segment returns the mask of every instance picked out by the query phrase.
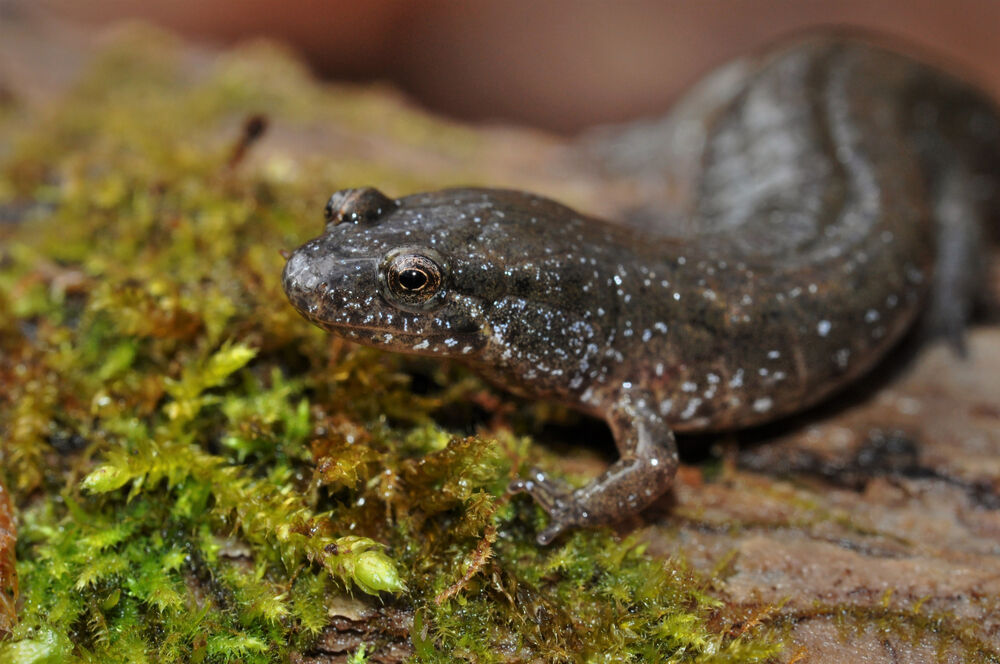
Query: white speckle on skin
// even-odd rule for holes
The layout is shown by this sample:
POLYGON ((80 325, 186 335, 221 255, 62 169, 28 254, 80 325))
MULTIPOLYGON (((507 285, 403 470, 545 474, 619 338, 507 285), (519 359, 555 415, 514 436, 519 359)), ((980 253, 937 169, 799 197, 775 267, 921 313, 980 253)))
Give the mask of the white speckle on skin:
POLYGON ((826 337, 829 333, 831 329, 832 325, 830 321, 825 320, 821 320, 817 325, 817 333, 822 337, 826 337))
POLYGON ((687 420, 691 418, 700 406, 703 401, 699 398, 693 398, 687 405, 682 413, 680 413, 680 417, 685 420, 687 420))
POLYGON ((880 319, 880 315, 878 311, 874 309, 869 309, 865 314, 865 322, 870 323, 876 322, 880 319))
POLYGON ((698 388, 697 384, 691 381, 686 381, 680 386, 683 392, 691 393, 696 392, 698 388))
POLYGON ((421 350, 425 349, 429 347, 429 342, 425 339, 411 348, 414 350, 421 350))
POLYGON ((666 399, 660 402, 660 413, 665 416, 669 414, 672 410, 673 406, 673 399, 666 399))
POLYGON ((740 368, 736 372, 730 380, 729 385, 730 388, 738 388, 743 386, 744 369, 740 368))
POLYGON ((922 409, 922 403, 917 399, 909 397, 899 397, 896 402, 896 407, 899 412, 906 415, 917 415, 922 409))
POLYGON ((768 397, 763 397, 755 400, 752 405, 753 410, 759 413, 764 413, 768 411, 772 408, 773 404, 773 400, 768 397))
POLYGON ((777 359, 781 357, 780 351, 776 350, 770 350, 767 354, 768 359, 773 359, 771 360, 777 359))

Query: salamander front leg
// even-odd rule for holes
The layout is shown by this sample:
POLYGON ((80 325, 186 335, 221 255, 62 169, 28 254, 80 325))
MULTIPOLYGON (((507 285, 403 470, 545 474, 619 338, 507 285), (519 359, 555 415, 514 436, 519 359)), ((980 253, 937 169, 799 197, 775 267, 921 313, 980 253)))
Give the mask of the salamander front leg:
POLYGON ((625 515, 634 514, 650 504, 669 489, 677 468, 677 452, 673 434, 655 408, 655 401, 649 393, 641 390, 624 391, 606 416, 614 436, 621 458, 590 484, 575 490, 537 470, 533 470, 528 478, 514 481, 508 489, 513 492, 527 492, 550 516, 550 525, 537 536, 537 541, 544 546, 569 527, 602 524, 618 520, 625 515))

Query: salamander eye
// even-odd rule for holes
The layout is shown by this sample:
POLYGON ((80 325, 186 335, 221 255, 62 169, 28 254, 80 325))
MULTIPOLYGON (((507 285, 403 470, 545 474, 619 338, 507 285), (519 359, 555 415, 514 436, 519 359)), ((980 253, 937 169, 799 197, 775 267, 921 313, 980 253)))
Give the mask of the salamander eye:
POLYGON ((440 292, 443 278, 443 271, 439 263, 425 254, 405 252, 389 256, 384 264, 383 276, 386 295, 392 300, 404 306, 417 306, 425 304, 440 292))
POLYGON ((421 268, 416 267, 406 269, 399 273, 398 277, 399 285, 405 290, 411 292, 417 292, 426 287, 430 280, 428 274, 421 268))

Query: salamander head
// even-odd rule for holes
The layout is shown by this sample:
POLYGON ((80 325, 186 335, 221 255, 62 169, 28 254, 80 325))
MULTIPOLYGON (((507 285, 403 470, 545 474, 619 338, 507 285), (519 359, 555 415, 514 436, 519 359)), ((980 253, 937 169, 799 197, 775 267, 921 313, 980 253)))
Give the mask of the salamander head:
POLYGON ((494 298, 507 290, 505 274, 509 261, 505 248, 514 246, 516 210, 510 209, 524 204, 523 195, 499 191, 468 189, 435 192, 393 201, 373 188, 340 191, 334 194, 326 208, 327 226, 324 234, 304 244, 290 256, 283 273, 283 287, 291 303, 305 318, 330 331, 365 344, 384 346, 403 352, 468 357, 476 355, 493 333, 487 318, 494 298))

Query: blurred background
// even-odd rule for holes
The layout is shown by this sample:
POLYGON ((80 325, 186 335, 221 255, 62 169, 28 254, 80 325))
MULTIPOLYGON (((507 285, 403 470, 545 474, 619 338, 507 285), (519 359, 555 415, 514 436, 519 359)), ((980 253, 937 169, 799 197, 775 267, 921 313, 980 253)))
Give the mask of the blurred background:
POLYGON ((166 0, 39 0, 35 2, 68 21, 94 26, 126 18, 144 18, 205 42, 221 45, 261 35, 284 41, 300 51, 319 75, 333 79, 390 81, 431 110, 465 120, 512 122, 569 134, 592 124, 662 112, 681 91, 715 65, 781 37, 816 26, 837 26, 883 33, 889 41, 941 63, 978 82, 1000 99, 1000 1, 991 0, 676 0, 166 0))

